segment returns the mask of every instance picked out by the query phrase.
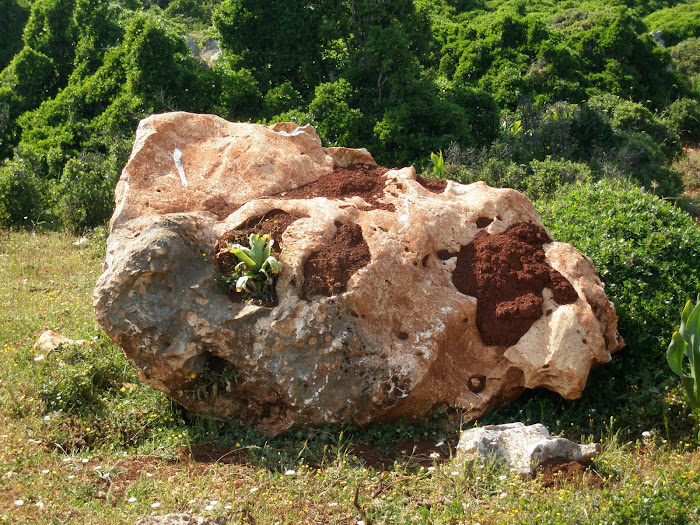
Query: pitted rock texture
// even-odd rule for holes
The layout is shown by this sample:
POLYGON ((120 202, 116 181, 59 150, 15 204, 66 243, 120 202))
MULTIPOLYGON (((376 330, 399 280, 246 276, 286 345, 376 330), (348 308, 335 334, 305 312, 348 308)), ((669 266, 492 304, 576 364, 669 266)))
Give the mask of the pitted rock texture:
POLYGON ((546 387, 570 399, 580 395, 591 367, 607 362, 623 343, 616 330, 618 320, 590 261, 567 244, 553 242, 529 201, 518 191, 419 178, 413 168, 389 170, 376 166, 367 150, 323 148, 313 129, 286 123, 269 126, 229 123, 215 116, 175 113, 151 116, 140 123, 132 155, 117 187, 117 206, 112 219, 105 269, 94 291, 94 306, 100 326, 125 350, 145 382, 169 395, 188 409, 219 418, 240 420, 272 435, 297 426, 351 421, 360 424, 422 414, 445 399, 475 418, 527 388, 546 387), (281 267, 274 306, 248 304, 217 292, 217 273, 236 262, 219 253, 220 246, 244 240, 253 231, 273 235, 281 267))

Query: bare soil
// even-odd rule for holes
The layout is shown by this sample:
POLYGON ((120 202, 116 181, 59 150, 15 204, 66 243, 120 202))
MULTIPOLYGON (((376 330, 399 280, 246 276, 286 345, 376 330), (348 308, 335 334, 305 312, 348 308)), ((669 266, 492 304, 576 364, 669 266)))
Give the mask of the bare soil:
POLYGON ((583 464, 573 461, 565 462, 551 461, 543 464, 538 467, 535 473, 535 479, 544 487, 556 489, 568 484, 573 484, 582 485, 590 489, 598 489, 602 488, 606 485, 607 481, 596 472, 583 464))
MULTIPOLYGON (((546 263, 543 245, 552 240, 541 226, 525 223, 521 223, 512 226, 502 234, 490 234, 483 230, 476 235, 472 243, 462 247, 457 254, 442 251, 437 254, 443 260, 457 255, 457 265, 452 277, 453 283, 460 292, 477 298, 477 323, 483 342, 488 345, 512 346, 528 331, 534 322, 542 316, 543 292, 544 287, 552 289, 557 304, 568 304, 577 300, 577 294, 571 285, 561 274, 546 263)), ((490 218, 479 218, 476 226, 484 227, 491 223, 490 218)))

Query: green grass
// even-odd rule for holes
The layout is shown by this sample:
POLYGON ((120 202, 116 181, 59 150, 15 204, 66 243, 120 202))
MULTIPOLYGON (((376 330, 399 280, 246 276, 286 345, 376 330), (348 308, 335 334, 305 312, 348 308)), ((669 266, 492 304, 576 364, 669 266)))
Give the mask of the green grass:
MULTIPOLYGON (((551 486, 541 478, 523 479, 496 465, 467 464, 453 456, 460 425, 459 414, 444 409, 420 424, 402 422, 365 428, 333 427, 300 431, 271 441, 244 427, 188 416, 163 395, 142 385, 124 355, 94 324, 90 294, 100 270, 102 237, 96 234, 79 247, 72 244, 79 239, 67 235, 1 232, 0 243, 0 523, 35 524, 77 523, 102 525, 132 523, 141 515, 186 512, 219 519, 221 523, 437 523, 700 523, 700 456, 697 449, 697 431, 671 442, 656 428, 642 436, 643 428, 619 432, 618 422, 600 422, 603 453, 581 477, 555 479, 551 486), (91 340, 90 347, 66 346, 37 361, 32 345, 41 331, 49 328, 71 338, 91 340), (381 456, 388 459, 380 466, 370 460, 381 456), (425 446, 441 454, 431 459, 425 446)), ((523 406, 535 405, 542 394, 535 393, 523 406)), ((566 434, 589 441, 571 427, 566 434)), ((584 415, 564 412, 574 422, 584 415)))

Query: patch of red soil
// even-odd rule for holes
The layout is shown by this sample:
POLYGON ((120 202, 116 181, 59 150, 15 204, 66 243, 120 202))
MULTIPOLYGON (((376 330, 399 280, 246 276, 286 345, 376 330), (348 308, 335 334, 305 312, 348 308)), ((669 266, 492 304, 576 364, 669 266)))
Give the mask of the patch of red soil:
MULTIPOLYGON (((529 330, 533 323, 543 315, 542 308, 543 301, 542 290, 546 287, 553 291, 554 300, 560 305, 574 302, 578 296, 571 284, 557 271, 547 264, 543 248, 551 239, 542 227, 527 223, 513 225, 502 234, 491 234, 481 230, 469 245, 462 247, 457 254, 457 264, 451 278, 458 291, 477 298, 477 325, 484 343, 488 345, 512 346, 529 330)), ((455 255, 441 251, 437 255, 444 260, 455 255)))
POLYGON ((417 175, 416 180, 417 182, 426 189, 434 193, 442 193, 445 189, 447 185, 448 180, 425 178, 417 175))
POLYGON ((371 209, 381 209, 395 212, 394 204, 380 202, 379 199, 384 196, 384 189, 386 181, 384 175, 389 169, 380 166, 358 165, 352 165, 344 168, 336 167, 332 173, 323 176, 315 182, 283 193, 276 197, 282 198, 297 199, 306 199, 318 197, 325 197, 329 199, 341 199, 354 196, 359 196, 369 204, 371 209))
POLYGON ((548 461, 537 467, 535 474, 535 478, 542 486, 550 488, 558 488, 566 484, 576 484, 580 485, 584 484, 589 488, 595 489, 602 488, 607 482, 595 472, 580 463, 574 461, 566 462, 548 461))
POLYGON ((358 443, 354 444, 349 452, 356 456, 368 466, 376 470, 384 470, 392 467, 396 461, 407 462, 414 466, 431 466, 449 461, 451 454, 450 446, 446 445, 437 446, 433 440, 422 440, 420 441, 405 441, 396 444, 388 450, 382 451, 377 446, 358 443))
POLYGON ((231 449, 221 446, 217 443, 213 442, 201 443, 181 447, 177 452, 181 461, 209 464, 217 463, 224 464, 234 464, 239 465, 248 463, 248 455, 246 449, 231 449))
POLYGON ((345 291, 351 275, 370 262, 370 252, 359 225, 353 224, 336 224, 337 232, 333 239, 320 250, 312 253, 303 266, 305 278, 302 296, 306 299, 317 295, 327 296, 336 295, 345 291))

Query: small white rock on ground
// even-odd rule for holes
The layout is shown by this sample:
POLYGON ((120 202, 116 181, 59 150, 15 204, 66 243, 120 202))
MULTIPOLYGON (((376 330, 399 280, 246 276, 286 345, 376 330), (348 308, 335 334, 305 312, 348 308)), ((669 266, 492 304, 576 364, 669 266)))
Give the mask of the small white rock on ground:
POLYGON ((511 468, 524 475, 531 475, 539 465, 548 461, 559 461, 563 462, 574 461, 584 464, 591 463, 600 449, 599 444, 578 444, 562 437, 552 437, 546 427, 541 424, 526 426, 520 422, 507 424, 486 426, 463 431, 457 446, 457 456, 469 460, 478 460, 485 464, 494 461, 503 461, 511 468))

